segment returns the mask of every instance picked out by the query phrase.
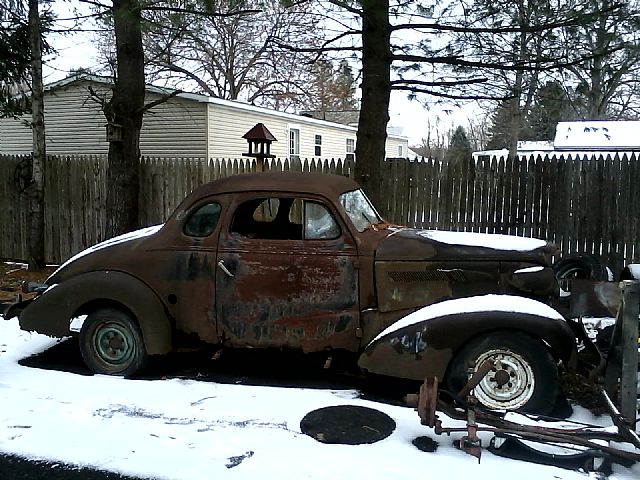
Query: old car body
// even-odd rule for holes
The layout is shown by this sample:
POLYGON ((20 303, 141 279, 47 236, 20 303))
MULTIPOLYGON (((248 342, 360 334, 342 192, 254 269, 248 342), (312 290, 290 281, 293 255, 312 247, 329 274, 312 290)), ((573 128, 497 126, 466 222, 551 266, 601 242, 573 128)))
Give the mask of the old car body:
MULTIPOLYGON (((201 186, 188 195, 164 224, 117 237, 84 251, 67 261, 46 280, 46 292, 30 302, 16 305, 11 312, 18 314, 21 328, 59 337, 71 335, 71 320, 88 315, 80 333, 82 355, 94 372, 130 375, 140 368, 146 355, 163 354, 175 348, 177 335, 193 336, 205 342, 227 347, 288 348, 312 352, 348 351, 360 356, 359 365, 369 372, 419 380, 429 375, 447 379, 456 358, 478 339, 514 335, 535 342, 552 361, 571 365, 575 358, 575 340, 563 317, 546 305, 558 291, 550 261, 555 247, 540 240, 513 237, 417 230, 383 222, 355 181, 336 175, 283 172, 237 175, 201 186), (484 306, 478 309, 459 308, 435 315, 427 308, 463 298, 484 306), (528 311, 512 307, 519 297, 533 303, 528 311)), ((507 355, 517 347, 492 347, 507 355)), ((528 402, 513 402, 506 407, 522 408, 528 402)), ((501 382, 500 388, 507 391, 511 383, 501 382)))

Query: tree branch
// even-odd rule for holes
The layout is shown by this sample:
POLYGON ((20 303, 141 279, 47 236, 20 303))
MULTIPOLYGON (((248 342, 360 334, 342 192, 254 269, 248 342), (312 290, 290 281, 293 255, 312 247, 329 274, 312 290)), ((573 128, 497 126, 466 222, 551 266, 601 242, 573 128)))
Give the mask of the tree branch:
POLYGON ((154 101, 148 103, 143 106, 141 110, 144 113, 156 106, 166 102, 172 98, 183 92, 180 90, 175 90, 170 93, 164 95, 160 98, 154 101))
POLYGON ((449 94, 428 89, 406 86, 392 86, 392 90, 405 91, 409 91, 415 93, 422 93, 431 95, 437 97, 459 100, 484 100, 503 101, 512 97, 506 96, 500 96, 468 95, 463 95, 449 94))
POLYGON ((395 80, 391 81, 392 87, 398 86, 398 88, 403 85, 417 85, 429 87, 432 86, 450 86, 467 85, 483 83, 487 82, 488 78, 472 78, 467 80, 445 81, 430 81, 432 82, 425 81, 405 79, 395 80))

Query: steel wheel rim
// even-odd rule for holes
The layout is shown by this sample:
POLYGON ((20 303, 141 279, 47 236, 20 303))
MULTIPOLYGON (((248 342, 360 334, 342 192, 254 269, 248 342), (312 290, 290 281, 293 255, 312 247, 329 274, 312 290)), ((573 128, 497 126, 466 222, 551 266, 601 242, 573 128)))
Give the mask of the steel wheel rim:
POLYGON ((481 354, 476 361, 475 369, 478 369, 486 360, 491 359, 496 366, 481 381, 474 390, 476 398, 486 407, 494 409, 517 409, 523 407, 531 398, 535 389, 535 379, 532 367, 524 357, 511 351, 502 349, 494 349, 481 354))
POLYGON ((109 322, 100 325, 96 330, 94 337, 94 347, 97 354, 102 361, 109 365, 122 365, 128 363, 133 356, 135 341, 131 332, 125 327, 117 323, 109 322))

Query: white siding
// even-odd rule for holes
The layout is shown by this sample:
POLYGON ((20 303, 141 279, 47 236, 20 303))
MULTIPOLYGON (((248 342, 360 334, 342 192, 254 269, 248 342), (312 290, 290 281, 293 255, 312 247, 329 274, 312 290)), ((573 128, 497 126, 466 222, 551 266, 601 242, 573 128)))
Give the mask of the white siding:
POLYGON ((24 125, 22 120, 17 120, 10 118, 0 118, 0 154, 26 154, 32 152, 32 136, 30 128, 24 125))
MULTIPOLYGON (((346 158, 346 138, 356 139, 356 128, 279 112, 270 112, 259 108, 241 105, 235 106, 228 102, 215 101, 209 104, 209 155, 214 158, 238 158, 248 150, 247 141, 241 137, 257 123, 263 123, 278 141, 272 143, 271 153, 277 157, 284 158, 289 156, 289 128, 298 128, 300 132, 300 158, 315 158, 315 135, 322 135, 322 145, 321 158, 346 158)), ((398 152, 398 145, 402 145, 406 155, 408 142, 406 138, 394 136, 387 139, 387 152, 398 152)))
MULTIPOLYGON (((206 135, 207 129, 206 104, 175 97, 145 112, 141 134, 141 154, 153 156, 207 157, 207 144, 206 135)), ((159 97, 158 95, 149 94, 146 102, 151 101, 159 97)))
MULTIPOLYGON (((45 93, 45 123, 48 154, 106 154, 108 150, 105 133, 105 118, 101 111, 99 104, 89 98, 88 89, 88 82, 78 82, 45 93)), ((179 98, 173 98, 168 101, 153 108, 145 113, 141 135, 141 151, 142 155, 165 156, 206 156, 206 112, 204 104, 179 98)), ((0 119, 0 153, 11 154, 24 154, 32 151, 31 130, 24 125, 24 121, 12 119, 0 119)), ((109 88, 104 85, 93 83, 94 90, 103 94, 109 94, 109 88)), ((145 100, 148 102, 157 99, 158 95, 152 94, 145 100)))
POLYGON ((399 158, 397 157, 408 158, 409 156, 408 145, 408 141, 406 138, 393 136, 388 136, 386 143, 385 150, 387 158, 399 158), (400 148, 401 146, 402 153, 399 152, 400 148))
POLYGON ((241 137, 257 123, 263 123, 277 140, 271 145, 271 153, 280 158, 289 157, 289 128, 298 128, 300 132, 300 158, 314 158, 315 134, 322 134, 322 158, 344 158, 346 137, 355 138, 356 131, 347 127, 321 125, 310 122, 305 117, 276 115, 256 110, 246 110, 240 107, 222 105, 211 103, 209 105, 210 133, 209 146, 211 158, 237 158, 248 151, 247 141, 241 137))
MULTIPOLYGON (((264 123, 277 140, 272 145, 272 154, 282 158, 289 157, 289 128, 298 128, 300 132, 300 158, 315 158, 315 135, 322 135, 321 158, 345 159, 347 139, 356 139, 356 128, 315 119, 274 111, 237 102, 209 98, 203 95, 181 94, 145 112, 140 141, 142 154, 150 156, 178 157, 240 158, 248 150, 247 141, 241 137, 257 123, 264 123)), ((55 88, 45 92, 45 119, 48 154, 107 154, 108 148, 105 132, 105 118, 98 104, 89 97, 88 86, 106 96, 110 95, 110 85, 103 81, 83 79, 59 84, 55 88)), ((22 120, 0 119, 0 154, 24 154, 32 151, 31 131, 22 120)), ((407 152, 407 139, 396 135, 387 138, 387 156, 398 157, 398 144, 407 152)), ((150 102, 159 98, 158 89, 151 86, 146 101, 150 102)))

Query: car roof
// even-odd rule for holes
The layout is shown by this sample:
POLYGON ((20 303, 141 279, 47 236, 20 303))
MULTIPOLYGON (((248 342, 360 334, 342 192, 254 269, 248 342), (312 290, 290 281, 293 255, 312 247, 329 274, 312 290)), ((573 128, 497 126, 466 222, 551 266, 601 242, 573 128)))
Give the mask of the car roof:
POLYGON ((343 176, 333 174, 302 172, 265 172, 261 173, 251 173, 235 175, 212 181, 197 188, 188 197, 200 197, 225 193, 259 191, 288 192, 300 192, 320 194, 329 197, 335 197, 345 192, 361 188, 354 180, 343 176))

